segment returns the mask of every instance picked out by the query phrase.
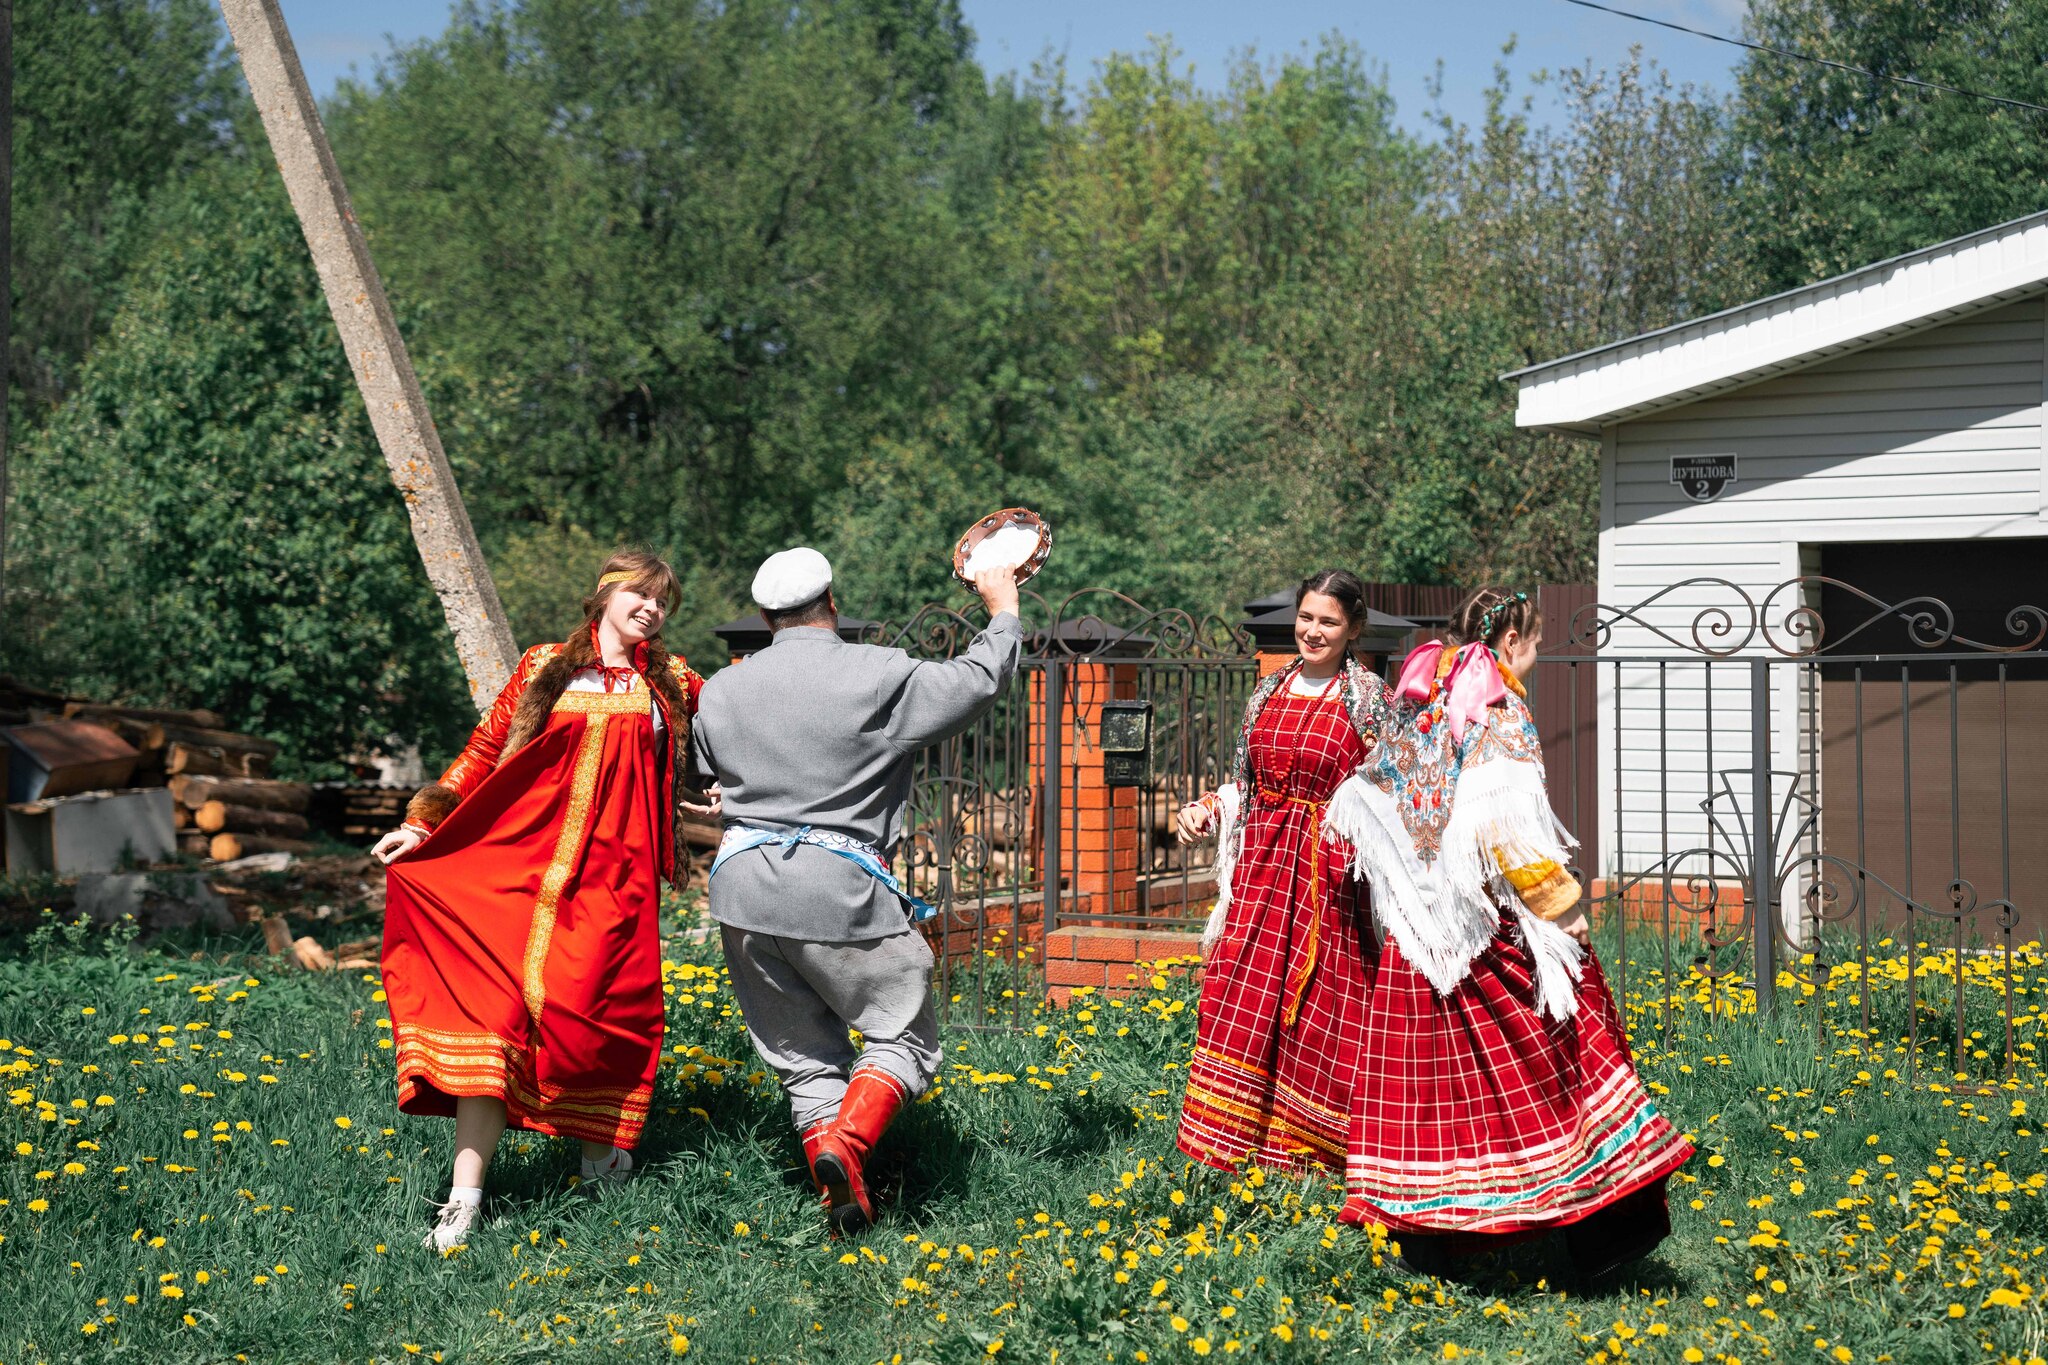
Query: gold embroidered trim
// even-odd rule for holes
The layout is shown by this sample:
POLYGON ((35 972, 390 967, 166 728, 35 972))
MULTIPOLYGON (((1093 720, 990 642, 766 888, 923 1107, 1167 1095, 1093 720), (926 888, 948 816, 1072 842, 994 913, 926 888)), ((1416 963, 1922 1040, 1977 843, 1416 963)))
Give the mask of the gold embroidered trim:
POLYGON ((649 714, 648 691, 637 688, 626 692, 565 691, 552 707, 553 712, 602 716, 621 714, 649 714))
MULTIPOLYGON (((573 768, 570 795, 553 855, 543 877, 533 915, 524 961, 523 996, 531 1017, 538 1022, 545 1004, 544 970, 559 901, 580 851, 591 810, 608 718, 624 708, 608 706, 591 708, 573 768)), ((572 698, 605 701, 627 699, 620 694, 565 693, 554 709, 558 711, 584 709, 565 705, 572 698)), ((634 699, 644 707, 645 697, 634 699)))

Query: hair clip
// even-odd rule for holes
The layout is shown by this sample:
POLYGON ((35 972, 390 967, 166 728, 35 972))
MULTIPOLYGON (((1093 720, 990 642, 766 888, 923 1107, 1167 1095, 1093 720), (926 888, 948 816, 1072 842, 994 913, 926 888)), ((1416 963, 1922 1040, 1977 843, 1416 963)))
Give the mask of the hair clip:
POLYGON ((1499 601, 1488 607, 1482 614, 1478 631, 1478 636, 1481 641, 1489 641, 1493 633, 1494 624, 1500 612, 1517 603, 1528 601, 1526 592, 1518 591, 1511 596, 1505 596, 1499 601))

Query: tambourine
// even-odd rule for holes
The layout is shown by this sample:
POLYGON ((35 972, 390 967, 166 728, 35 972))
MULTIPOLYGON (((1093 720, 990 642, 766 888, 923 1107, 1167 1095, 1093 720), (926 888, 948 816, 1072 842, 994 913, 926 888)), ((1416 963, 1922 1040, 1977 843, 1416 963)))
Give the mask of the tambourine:
POLYGON ((1007 508, 980 519, 959 538, 953 553, 953 576, 964 585, 972 587, 972 574, 988 568, 1015 566, 1017 584, 1026 582, 1042 568, 1050 553, 1052 538, 1050 527, 1036 514, 1024 508, 1007 508))

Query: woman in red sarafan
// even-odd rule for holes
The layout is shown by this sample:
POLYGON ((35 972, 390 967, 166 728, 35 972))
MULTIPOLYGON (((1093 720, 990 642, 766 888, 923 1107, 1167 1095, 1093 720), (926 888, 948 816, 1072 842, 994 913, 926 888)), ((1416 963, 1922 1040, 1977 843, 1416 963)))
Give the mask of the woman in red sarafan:
POLYGON ((1485 588, 1468 599, 1451 618, 1452 645, 1432 643, 1411 652, 1396 685, 1380 749, 1331 801, 1329 823, 1348 840, 1373 888, 1373 913, 1384 940, 1365 1021, 1343 1221, 1388 1229, 1412 1260, 1471 1252, 1560 1228, 1579 1271, 1595 1278, 1647 1253, 1670 1231, 1664 1184, 1694 1148, 1653 1105, 1635 1071, 1624 1024, 1588 944, 1579 884, 1566 867, 1572 838, 1556 820, 1545 792, 1541 740, 1522 687, 1541 639, 1541 617, 1527 595, 1485 588))
POLYGON ((675 873, 677 785, 701 679, 655 638, 678 591, 672 569, 650 553, 624 552, 609 559, 586 606, 587 625, 566 642, 531 648, 444 777, 412 798, 405 825, 380 840, 375 853, 388 864, 383 979, 392 1019, 400 1110, 456 1118, 456 1149, 451 1194, 427 1240, 445 1251, 463 1243, 475 1218, 490 1157, 505 1126, 581 1139, 585 1180, 622 1179, 647 1115, 663 1034, 657 879, 675 873))
POLYGON ((1232 782, 1182 810, 1179 824, 1183 843, 1219 825, 1218 902, 1204 937, 1204 975, 1178 1139, 1180 1151, 1224 1170, 1247 1163, 1272 1169, 1343 1168, 1363 1037, 1370 951, 1362 885, 1349 875, 1350 849, 1323 839, 1327 801, 1370 754, 1385 710, 1384 684, 1348 656, 1365 618, 1362 583, 1346 572, 1326 571, 1308 578, 1297 593, 1296 643, 1301 657, 1261 682, 1248 704, 1232 782))

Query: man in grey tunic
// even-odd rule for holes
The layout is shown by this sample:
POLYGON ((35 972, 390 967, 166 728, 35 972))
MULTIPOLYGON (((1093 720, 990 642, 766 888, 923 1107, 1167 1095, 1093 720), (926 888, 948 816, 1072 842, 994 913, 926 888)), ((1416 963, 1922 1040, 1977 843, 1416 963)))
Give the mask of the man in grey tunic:
POLYGON ((930 985, 933 953, 912 922, 918 906, 886 867, 902 834, 915 752, 964 730, 990 707, 1014 675, 1022 644, 1014 570, 996 569, 975 579, 991 622, 957 658, 920 662, 902 651, 840 640, 829 565, 817 551, 799 547, 770 557, 755 578, 753 592, 773 635, 768 647, 707 681, 692 728, 698 771, 712 778, 726 829, 711 880, 710 909, 718 923, 736 997, 757 1050, 781 1081, 833 1228, 846 1233, 869 1226, 874 1216, 863 1178, 867 1155, 900 1108, 927 1088, 942 1061, 930 985), (861 1032, 864 1049, 851 1045, 849 1028, 861 1032))

